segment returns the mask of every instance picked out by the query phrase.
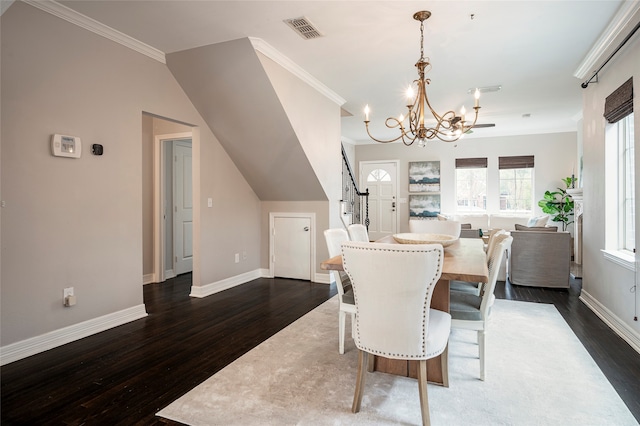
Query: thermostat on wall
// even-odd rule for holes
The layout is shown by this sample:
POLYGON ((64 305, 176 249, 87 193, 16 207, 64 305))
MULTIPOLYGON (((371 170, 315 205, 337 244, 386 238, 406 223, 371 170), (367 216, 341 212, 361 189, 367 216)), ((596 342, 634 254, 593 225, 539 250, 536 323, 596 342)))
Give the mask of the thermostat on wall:
POLYGON ((79 137, 71 136, 66 135, 54 134, 51 142, 53 155, 58 156, 76 158, 80 158, 81 154, 81 140, 79 137))

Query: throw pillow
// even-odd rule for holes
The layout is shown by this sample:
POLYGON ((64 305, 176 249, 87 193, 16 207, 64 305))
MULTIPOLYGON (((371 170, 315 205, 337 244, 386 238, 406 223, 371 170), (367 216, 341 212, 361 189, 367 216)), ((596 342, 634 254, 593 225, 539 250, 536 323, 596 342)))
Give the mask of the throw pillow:
POLYGON ((515 224, 515 227, 516 231, 542 231, 553 232, 557 232, 558 226, 550 227, 545 226, 531 227, 518 224, 515 224))
POLYGON ((469 223, 463 223, 465 224, 461 224, 461 229, 472 229, 471 224, 469 223))
POLYGON ((530 218, 527 224, 528 227, 542 227, 546 226, 548 221, 549 217, 548 215, 544 215, 542 216, 534 217, 530 218))

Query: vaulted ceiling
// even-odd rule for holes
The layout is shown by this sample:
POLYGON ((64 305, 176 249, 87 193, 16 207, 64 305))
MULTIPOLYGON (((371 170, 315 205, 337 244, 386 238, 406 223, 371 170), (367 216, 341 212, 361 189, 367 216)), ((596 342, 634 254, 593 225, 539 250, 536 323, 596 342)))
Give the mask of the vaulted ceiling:
POLYGON ((429 95, 434 108, 441 113, 473 102, 468 92, 469 88, 502 85, 500 92, 483 94, 480 122, 497 124, 493 129, 478 129, 469 137, 574 131, 581 112, 581 81, 588 78, 597 64, 591 63, 590 51, 604 32, 614 34, 598 46, 604 51, 615 49, 615 32, 620 30, 619 22, 612 22, 622 11, 637 7, 637 2, 612 0, 504 1, 256 1, 163 1, 73 0, 62 4, 143 42, 167 54, 247 37, 261 38, 345 100, 344 109, 354 115, 342 117, 342 134, 345 139, 359 143, 368 141, 362 121, 362 109, 367 102, 372 110, 372 127, 376 134, 385 137, 384 118, 405 112, 404 89, 416 76, 414 65, 419 57, 419 23, 411 18, 414 12, 425 9, 433 12, 425 27, 425 53, 431 60, 429 95), (306 16, 324 36, 306 41, 288 27, 282 20, 306 16))

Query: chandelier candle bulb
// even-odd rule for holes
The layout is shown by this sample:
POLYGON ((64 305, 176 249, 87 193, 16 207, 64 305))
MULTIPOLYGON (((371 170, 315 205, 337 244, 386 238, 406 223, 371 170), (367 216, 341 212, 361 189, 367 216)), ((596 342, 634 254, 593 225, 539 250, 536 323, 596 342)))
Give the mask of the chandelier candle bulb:
POLYGON ((474 95, 475 101, 475 108, 479 108, 479 103, 480 93, 479 89, 476 88, 474 95))
POLYGON ((370 110, 368 104, 365 107, 364 111, 365 113, 365 121, 369 122, 369 114, 370 110))

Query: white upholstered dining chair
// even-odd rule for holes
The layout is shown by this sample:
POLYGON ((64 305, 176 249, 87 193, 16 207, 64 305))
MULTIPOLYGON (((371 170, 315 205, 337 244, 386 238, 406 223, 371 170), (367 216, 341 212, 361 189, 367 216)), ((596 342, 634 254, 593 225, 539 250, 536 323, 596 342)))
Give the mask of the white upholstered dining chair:
POLYGON ((365 225, 354 223, 356 224, 351 224, 347 227, 349 235, 351 241, 370 242, 369 238, 368 231, 365 225))
POLYGON ((409 220, 409 229, 411 233, 429 233, 450 235, 459 238, 461 231, 461 222, 446 220, 447 221, 433 220, 409 220))
POLYGON ((488 326, 488 320, 491 307, 495 298, 494 292, 500 265, 504 258, 504 253, 511 245, 514 238, 506 234, 496 235, 495 247, 489 260, 489 282, 482 286, 481 295, 477 295, 467 292, 451 291, 450 296, 450 311, 452 319, 452 328, 465 329, 473 330, 477 331, 477 337, 479 349, 480 373, 480 379, 485 380, 486 372, 486 334, 488 326))
POLYGON ((427 360, 442 354, 441 358, 444 383, 448 387, 448 341, 451 317, 448 313, 430 308, 433 291, 442 272, 444 252, 440 244, 424 245, 408 245, 354 242, 342 243, 343 265, 352 283, 356 305, 356 322, 354 340, 359 351, 357 379, 352 408, 353 413, 360 411, 363 395, 369 354, 395 359, 418 361, 418 387, 423 424, 429 424, 429 411, 427 391, 427 360))
MULTIPOLYGON (((458 291, 472 293, 479 296, 483 286, 483 283, 478 283, 453 280, 450 283, 450 291, 458 291)), ((486 258, 490 274, 493 263, 490 262, 494 251, 496 247, 496 241, 497 241, 504 237, 495 238, 502 235, 508 235, 506 231, 501 229, 491 233, 488 241, 486 258)), ((506 259, 504 259, 501 263, 506 262, 506 259)))
MULTIPOLYGON (((346 313, 351 314, 352 326, 354 322, 355 308, 353 293, 350 281, 346 273, 341 271, 330 271, 331 278, 336 284, 338 294, 339 306, 339 353, 344 354, 345 333, 346 323, 346 313)), ((341 244, 346 241, 349 241, 349 236, 346 230, 341 228, 325 229, 324 234, 327 245, 329 256, 333 257, 341 254, 341 244)))

